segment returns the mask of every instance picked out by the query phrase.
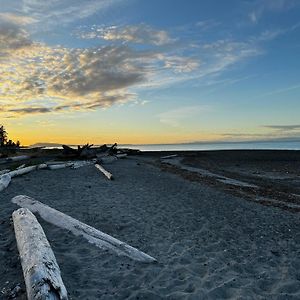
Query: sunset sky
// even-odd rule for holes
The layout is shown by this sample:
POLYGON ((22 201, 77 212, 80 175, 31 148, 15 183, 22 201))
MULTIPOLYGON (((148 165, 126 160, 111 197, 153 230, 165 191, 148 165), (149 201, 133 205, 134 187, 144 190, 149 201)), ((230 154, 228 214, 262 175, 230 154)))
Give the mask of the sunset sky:
POLYGON ((22 144, 27 145, 37 142, 78 143, 168 143, 206 141, 233 141, 300 138, 300 0, 227 0, 46 0, 0 0, 0 123, 5 126, 11 138, 21 140, 22 144))

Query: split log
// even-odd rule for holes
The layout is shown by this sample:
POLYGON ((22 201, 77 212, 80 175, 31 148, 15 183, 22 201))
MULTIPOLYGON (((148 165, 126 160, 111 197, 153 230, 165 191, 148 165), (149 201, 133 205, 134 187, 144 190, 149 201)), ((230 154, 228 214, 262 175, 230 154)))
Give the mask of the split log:
POLYGON ((56 300, 64 300, 68 299, 66 289, 62 280, 60 270, 53 252, 41 226, 31 211, 26 208, 20 208, 12 213, 16 238, 26 286, 27 296, 29 300, 47 299, 56 300))
POLYGON ((84 237, 87 241, 93 244, 102 249, 106 249, 114 252, 120 255, 126 256, 134 260, 147 263, 151 263, 156 261, 156 259, 141 251, 117 239, 73 218, 42 203, 29 197, 22 195, 20 195, 13 198, 12 202, 22 207, 30 209, 32 212, 37 213, 46 221, 71 232, 75 235, 84 237))
POLYGON ((11 176, 8 174, 3 174, 5 175, 0 176, 0 192, 7 188, 11 180, 11 176))
POLYGON ((95 167, 101 171, 109 180, 112 180, 113 179, 113 175, 109 172, 104 169, 101 165, 97 164, 95 164, 95 167))

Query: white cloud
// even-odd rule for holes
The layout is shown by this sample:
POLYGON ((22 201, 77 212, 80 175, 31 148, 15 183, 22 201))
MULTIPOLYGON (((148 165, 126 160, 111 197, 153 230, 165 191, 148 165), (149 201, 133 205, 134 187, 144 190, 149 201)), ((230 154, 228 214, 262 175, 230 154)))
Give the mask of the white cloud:
POLYGON ((51 47, 31 40, 28 33, 22 28, 13 23, 5 23, 0 26, 0 52, 2 56, 0 60, 1 77, 0 82, 0 95, 1 115, 8 117, 19 115, 36 114, 42 113, 92 110, 103 107, 108 107, 117 103, 125 103, 129 101, 136 101, 137 97, 135 93, 130 92, 130 88, 141 85, 161 74, 184 73, 192 72, 198 65, 193 59, 177 56, 169 56, 161 50, 150 50, 146 51, 135 49, 125 45, 113 46, 105 46, 93 48, 76 48, 72 49, 61 47, 51 47))
POLYGON ((37 22, 37 20, 31 17, 18 14, 8 13, 0 13, 0 20, 7 21, 5 22, 13 23, 19 25, 27 25, 32 24, 37 22))
POLYGON ((270 12, 280 12, 291 9, 300 4, 298 0, 255 0, 257 1, 250 2, 250 7, 251 5, 252 9, 249 14, 249 18, 252 23, 256 24, 262 17, 265 13, 270 12))
POLYGON ((151 44, 159 46, 169 44, 174 42, 176 40, 171 38, 167 32, 163 30, 159 30, 155 29, 148 25, 142 24, 137 25, 113 26, 103 27, 105 26, 98 26, 94 25, 92 28, 87 31, 80 31, 76 33, 77 36, 84 39, 101 39, 109 41, 121 41, 134 43, 145 44, 151 44))

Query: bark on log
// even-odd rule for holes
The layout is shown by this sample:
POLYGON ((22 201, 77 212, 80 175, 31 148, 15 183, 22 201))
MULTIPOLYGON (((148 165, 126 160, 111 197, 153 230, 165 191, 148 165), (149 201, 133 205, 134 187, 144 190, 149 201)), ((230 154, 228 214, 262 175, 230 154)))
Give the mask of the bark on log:
POLYGON ((64 300, 68 299, 67 292, 61 277, 60 270, 53 252, 42 228, 33 214, 26 208, 20 208, 12 213, 15 233, 26 286, 27 296, 29 300, 64 300))
POLYGON ((22 195, 20 195, 13 198, 12 202, 22 207, 29 208, 33 213, 37 212, 44 220, 57 226, 65 229, 71 232, 75 235, 84 237, 87 241, 93 244, 102 249, 106 249, 114 252, 120 255, 126 256, 134 260, 146 263, 151 263, 156 261, 156 259, 141 251, 117 239, 94 228, 73 218, 42 203, 29 197, 22 195))
POLYGON ((8 174, 3 174, 5 175, 0 176, 0 192, 7 188, 11 180, 11 176, 8 174))
POLYGON ((109 180, 112 180, 113 179, 113 175, 109 172, 104 169, 101 165, 97 164, 95 164, 95 167, 101 171, 109 180))

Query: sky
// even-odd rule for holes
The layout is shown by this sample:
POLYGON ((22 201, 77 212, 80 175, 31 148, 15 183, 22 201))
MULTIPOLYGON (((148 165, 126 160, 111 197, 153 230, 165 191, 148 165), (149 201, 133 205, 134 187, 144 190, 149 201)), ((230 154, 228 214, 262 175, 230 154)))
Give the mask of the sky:
POLYGON ((0 12, 0 124, 4 125, 11 139, 20 140, 23 145, 45 142, 76 144, 91 143, 97 144, 118 142, 122 144, 177 143, 206 141, 290 140, 300 138, 300 0, 292 0, 106 0, 1 0, 0 12))

